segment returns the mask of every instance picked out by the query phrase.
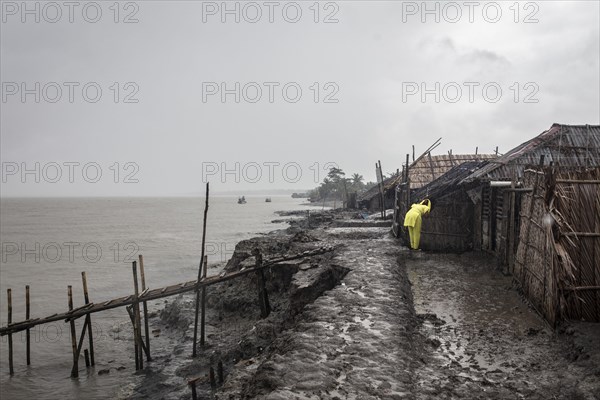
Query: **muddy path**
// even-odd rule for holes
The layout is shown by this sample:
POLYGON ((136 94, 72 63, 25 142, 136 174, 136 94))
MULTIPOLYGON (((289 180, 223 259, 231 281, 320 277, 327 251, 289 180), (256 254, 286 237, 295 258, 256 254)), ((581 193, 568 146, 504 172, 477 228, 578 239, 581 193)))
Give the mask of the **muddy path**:
MULTIPOLYGON (((415 398, 423 399, 456 398, 594 399, 600 397, 598 369, 584 359, 577 361, 577 347, 569 335, 557 333, 549 328, 523 301, 512 287, 510 279, 492 268, 493 261, 481 255, 467 254, 461 256, 414 253, 399 262, 406 268, 411 283, 415 310, 420 321, 420 332, 423 362, 416 372, 415 398)), ((570 327, 571 333, 580 327, 570 327)))
POLYGON ((511 279, 494 270, 492 260, 475 254, 459 255, 416 253, 407 250, 390 234, 388 222, 353 220, 353 213, 310 213, 310 221, 294 219, 289 229, 238 243, 230 261, 221 269, 234 270, 254 265, 253 250, 259 248, 266 258, 329 246, 336 250, 323 255, 297 260, 267 272, 268 290, 273 311, 267 318, 260 318, 255 275, 212 287, 207 296, 207 344, 199 349, 199 357, 191 358, 194 296, 183 296, 168 302, 152 321, 155 360, 141 373, 134 387, 123 388, 122 398, 191 399, 187 379, 199 377, 198 389, 199 399, 329 399, 333 400, 394 399, 600 399, 600 324, 569 324, 554 332, 526 305, 511 285, 511 279), (212 389, 207 378, 209 368, 220 361, 224 367, 224 381, 212 389))
POLYGON ((348 270, 340 285, 332 288, 306 307, 293 326, 278 336, 265 354, 250 365, 251 371, 237 370, 218 395, 218 399, 243 399, 247 398, 274 399, 394 399, 408 397, 413 390, 414 359, 412 340, 415 320, 410 299, 410 288, 405 274, 397 268, 398 247, 386 228, 335 228, 315 234, 342 246, 331 262, 348 270))

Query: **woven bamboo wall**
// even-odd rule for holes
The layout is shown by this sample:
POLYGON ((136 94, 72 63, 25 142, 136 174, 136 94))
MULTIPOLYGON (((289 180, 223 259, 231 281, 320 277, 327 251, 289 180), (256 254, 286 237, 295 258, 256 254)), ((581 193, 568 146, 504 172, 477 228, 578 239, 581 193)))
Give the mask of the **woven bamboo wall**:
POLYGON ((540 171, 527 170, 525 176, 525 187, 533 187, 533 192, 522 197, 520 241, 517 251, 514 275, 522 288, 524 293, 543 316, 553 325, 561 319, 573 319, 600 322, 600 236, 600 168, 584 170, 562 170, 558 172, 547 169, 540 171))

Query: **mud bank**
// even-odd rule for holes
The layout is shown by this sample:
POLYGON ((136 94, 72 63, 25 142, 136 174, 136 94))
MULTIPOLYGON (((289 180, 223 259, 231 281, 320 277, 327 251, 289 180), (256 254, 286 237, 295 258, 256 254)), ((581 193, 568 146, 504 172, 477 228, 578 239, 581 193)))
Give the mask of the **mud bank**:
MULTIPOLYGON (((154 358, 139 375, 139 379, 135 386, 123 391, 122 398, 154 398, 177 399, 190 398, 191 393, 187 383, 188 379, 205 376, 211 366, 216 368, 218 361, 223 363, 225 379, 242 364, 260 355, 282 331, 288 328, 297 314, 302 311, 305 305, 313 301, 326 291, 337 285, 348 270, 330 262, 334 256, 333 252, 317 256, 290 261, 265 270, 271 313, 267 318, 261 319, 257 288, 257 277, 253 275, 212 286, 207 290, 206 345, 199 348, 198 358, 191 358, 192 351, 195 295, 182 295, 171 301, 166 301, 164 307, 151 320, 153 335, 151 346, 154 358)), ((322 246, 323 242, 305 231, 294 228, 239 242, 231 259, 224 265, 216 265, 209 269, 209 275, 218 273, 223 270, 232 271, 255 265, 253 250, 258 248, 265 259, 312 250, 322 246)), ((203 379, 196 385, 200 398, 211 398, 214 392, 207 379, 203 379)))
POLYGON ((326 211, 309 213, 309 219, 293 218, 288 229, 240 242, 227 265, 214 266, 213 274, 223 269, 230 271, 254 265, 253 249, 259 248, 266 258, 301 252, 324 246, 333 246, 335 251, 320 256, 296 260, 266 272, 272 311, 268 318, 260 319, 256 277, 252 275, 209 288, 207 300, 207 342, 195 359, 191 359, 194 309, 194 296, 182 296, 167 304, 153 320, 153 362, 141 373, 135 386, 123 391, 123 397, 140 398, 188 399, 192 396, 186 380, 204 376, 198 385, 199 398, 224 399, 348 399, 526 398, 600 399, 600 324, 571 324, 553 332, 520 298, 508 278, 494 271, 492 261, 476 254, 453 255, 410 252, 389 234, 389 222, 356 219, 356 212, 326 211), (224 366, 224 382, 215 388, 210 387, 207 377, 210 366, 215 367, 220 360, 224 366))
POLYGON ((216 396, 220 399, 262 398, 267 399, 334 399, 403 398, 412 392, 414 361, 412 341, 415 318, 412 312, 409 284, 405 274, 397 268, 396 259, 401 251, 389 235, 389 228, 370 228, 368 233, 352 228, 333 228, 314 234, 342 246, 330 262, 349 269, 341 284, 328 291, 304 309, 290 328, 283 332, 263 354, 237 368, 216 396))

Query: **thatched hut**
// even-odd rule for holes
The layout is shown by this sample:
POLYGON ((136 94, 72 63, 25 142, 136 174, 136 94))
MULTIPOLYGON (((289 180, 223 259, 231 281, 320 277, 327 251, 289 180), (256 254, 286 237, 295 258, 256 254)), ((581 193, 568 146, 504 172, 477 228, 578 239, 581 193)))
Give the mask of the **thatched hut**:
MULTIPOLYGON (((381 203, 380 184, 378 184, 357 196, 357 200, 358 208, 361 209, 365 208, 372 212, 381 210, 381 203)), ((383 183, 384 201, 384 209, 391 209, 394 207, 395 189, 402 179, 400 175, 394 175, 394 176, 384 179, 383 183)))
POLYGON ((514 273, 515 279, 520 285, 525 295, 539 312, 554 326, 560 319, 571 319, 600 322, 600 168, 583 168, 571 169, 563 167, 547 167, 526 170, 524 176, 524 184, 533 190, 524 195, 520 230, 522 239, 518 245, 514 273))
MULTIPOLYGON (((406 166, 403 172, 396 188, 395 195, 393 227, 394 234, 399 238, 405 234, 403 226, 403 218, 412 201, 416 199, 414 192, 441 178, 451 170, 469 162, 480 162, 496 158, 496 155, 488 154, 460 154, 456 155, 451 152, 443 155, 434 155, 432 156, 430 152, 426 152, 410 164, 408 168, 408 177, 406 174, 406 166)), ((436 185, 445 185, 449 182, 446 178, 438 181, 436 185)), ((463 169, 457 169, 456 171, 466 171, 463 169)), ((439 248, 445 246, 433 246, 439 248)), ((451 230, 446 231, 451 233, 451 230)))
POLYGON ((448 154, 436 155, 431 155, 431 153, 426 153, 412 163, 409 167, 409 180, 411 189, 418 189, 427 185, 443 175, 455 167, 467 162, 492 160, 498 157, 494 154, 461 154, 455 155, 450 152, 448 154))
POLYGON ((521 208, 521 196, 532 188, 522 187, 525 168, 529 165, 538 165, 542 159, 543 164, 559 167, 593 167, 600 166, 600 126, 584 125, 564 125, 555 123, 546 131, 495 159, 466 178, 461 183, 471 186, 471 198, 476 199, 475 216, 480 219, 480 223, 476 223, 474 235, 475 239, 474 248, 495 253, 500 265, 506 268, 506 272, 512 273, 514 269, 514 256, 518 245, 521 208), (494 183, 503 180, 506 184, 494 183))
MULTIPOLYGON (((486 161, 475 161, 462 163, 427 185, 413 191, 410 196, 415 202, 427 198, 431 199, 433 206, 430 214, 423 218, 421 234, 421 246, 422 250, 439 251, 462 252, 473 249, 473 238, 475 218, 474 209, 474 204, 469 197, 466 186, 458 185, 462 180, 480 168, 486 165, 486 161)), ((406 203, 400 205, 400 215, 404 216, 410 205, 406 203)), ((399 234, 407 240, 406 231, 402 229, 399 234)))

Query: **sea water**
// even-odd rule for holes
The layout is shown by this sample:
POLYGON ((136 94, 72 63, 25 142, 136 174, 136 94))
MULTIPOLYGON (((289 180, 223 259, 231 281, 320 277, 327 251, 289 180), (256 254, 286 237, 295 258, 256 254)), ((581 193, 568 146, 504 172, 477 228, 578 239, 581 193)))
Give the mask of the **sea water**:
MULTIPOLYGON (((200 258, 204 197, 174 197, 169 198, 4 198, 0 203, 2 258, 0 265, 0 320, 2 327, 7 325, 7 289, 12 288, 13 322, 25 320, 25 287, 29 284, 31 296, 31 319, 68 311, 67 286, 73 286, 74 308, 84 304, 81 272, 86 271, 90 301, 98 303, 133 293, 132 262, 143 253, 146 287, 155 288, 196 279, 200 258)), ((72 354, 69 324, 63 321, 37 326, 31 329, 31 366, 26 366, 25 347, 25 331, 13 335, 15 374, 10 377, 8 363, 8 336, 2 336, 0 346, 0 398, 5 399, 59 399, 74 398, 97 399, 115 398, 123 385, 131 384, 134 370, 132 341, 129 332, 130 319, 123 307, 92 315, 96 367, 87 371, 81 358, 79 379, 71 379, 72 354), (110 368, 110 374, 97 375, 102 368, 110 368), (126 368, 118 372, 113 368, 118 365, 126 368)), ((315 209, 302 203, 306 200, 280 196, 271 196, 272 202, 265 202, 265 197, 247 196, 247 204, 237 204, 237 197, 211 195, 207 222, 206 251, 210 263, 225 261, 231 257, 237 242, 272 230, 285 228, 287 224, 270 222, 279 218, 274 211, 315 209)), ((150 303, 150 310, 161 309, 162 299, 150 303)), ((77 321, 77 336, 81 333, 83 318, 77 321)))

